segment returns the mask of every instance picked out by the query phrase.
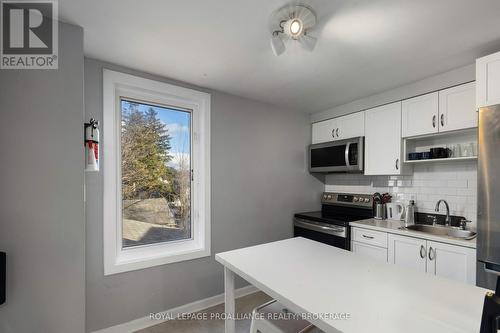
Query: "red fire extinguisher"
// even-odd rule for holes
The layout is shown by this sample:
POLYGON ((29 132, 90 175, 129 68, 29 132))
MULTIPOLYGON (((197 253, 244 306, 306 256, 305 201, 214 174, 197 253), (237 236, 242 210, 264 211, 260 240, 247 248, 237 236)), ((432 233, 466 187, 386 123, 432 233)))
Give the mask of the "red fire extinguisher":
POLYGON ((84 140, 86 161, 85 162, 85 171, 99 171, 99 131, 98 127, 99 123, 92 117, 89 122, 84 124, 85 130, 85 136, 84 140))

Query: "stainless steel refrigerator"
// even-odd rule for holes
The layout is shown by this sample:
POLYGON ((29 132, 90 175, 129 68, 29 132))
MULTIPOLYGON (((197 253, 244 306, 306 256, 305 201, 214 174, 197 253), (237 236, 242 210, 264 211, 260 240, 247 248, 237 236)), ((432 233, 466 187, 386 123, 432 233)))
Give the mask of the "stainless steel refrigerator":
POLYGON ((478 231, 477 242, 477 270, 476 285, 491 289, 495 289, 496 280, 498 275, 500 275, 500 105, 479 108, 479 120, 478 143, 479 152, 478 169, 478 212, 477 227, 478 231))

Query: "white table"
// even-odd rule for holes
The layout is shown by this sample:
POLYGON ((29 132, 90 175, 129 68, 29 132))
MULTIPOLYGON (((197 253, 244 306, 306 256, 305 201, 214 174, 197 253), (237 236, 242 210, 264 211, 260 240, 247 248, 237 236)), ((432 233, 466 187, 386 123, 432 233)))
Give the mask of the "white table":
MULTIPOLYGON (((234 314, 234 278, 236 274, 277 300, 295 313, 316 314, 324 314, 309 321, 326 332, 361 332, 410 333, 479 332, 483 301, 486 290, 446 279, 371 260, 350 252, 302 238, 295 238, 216 254, 216 260, 224 266, 225 284, 225 302, 227 314, 234 314), (350 314, 350 319, 336 319, 330 314, 345 313, 350 314)), ((225 323, 226 333, 234 333, 235 321, 228 318, 225 323)))

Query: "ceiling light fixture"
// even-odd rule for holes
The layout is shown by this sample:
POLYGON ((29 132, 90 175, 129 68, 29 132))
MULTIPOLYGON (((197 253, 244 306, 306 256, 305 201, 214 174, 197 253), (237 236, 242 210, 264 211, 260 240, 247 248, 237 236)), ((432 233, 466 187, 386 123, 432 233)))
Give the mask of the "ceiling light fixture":
POLYGON ((281 55, 286 49, 285 42, 289 40, 293 42, 296 41, 306 50, 311 51, 314 49, 317 39, 309 34, 316 24, 316 15, 310 7, 301 4, 297 5, 289 4, 277 10, 271 17, 271 29, 272 33, 271 42, 271 46, 273 53, 277 56, 281 55))
POLYGON ((303 31, 303 24, 301 20, 297 18, 295 18, 287 21, 284 26, 284 32, 294 39, 298 39, 301 35, 303 31))

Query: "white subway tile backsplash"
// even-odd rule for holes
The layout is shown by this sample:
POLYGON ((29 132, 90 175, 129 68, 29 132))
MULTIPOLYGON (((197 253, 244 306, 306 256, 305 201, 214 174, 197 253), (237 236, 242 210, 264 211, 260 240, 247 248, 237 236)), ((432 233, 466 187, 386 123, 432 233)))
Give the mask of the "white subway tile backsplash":
POLYGON ((434 189, 434 193, 440 194, 446 196, 452 195, 456 195, 457 193, 457 188, 443 187, 447 185, 444 185, 434 189))
POLYGON ((468 181, 467 179, 468 185, 468 187, 471 188, 477 188, 477 179, 472 179, 474 180, 469 179, 468 181))
POLYGON ((396 186, 399 187, 407 187, 412 186, 412 180, 398 180, 396 186))
POLYGON ((460 188, 467 188, 468 186, 468 181, 466 180, 450 180, 447 182, 447 186, 449 187, 460 188))
MULTIPOLYGON (((472 220, 475 225, 477 209, 477 161, 464 161, 464 162, 421 165, 415 165, 413 175, 407 176, 366 176, 358 174, 331 174, 326 177, 325 191, 338 192, 371 194, 377 192, 383 193, 388 192, 393 195, 393 201, 399 201, 405 203, 415 199, 418 211, 423 212, 434 213, 435 205, 439 199, 444 199, 450 204, 450 214, 455 215, 460 215, 472 220)), ((444 205, 440 211, 444 211, 444 205)))

